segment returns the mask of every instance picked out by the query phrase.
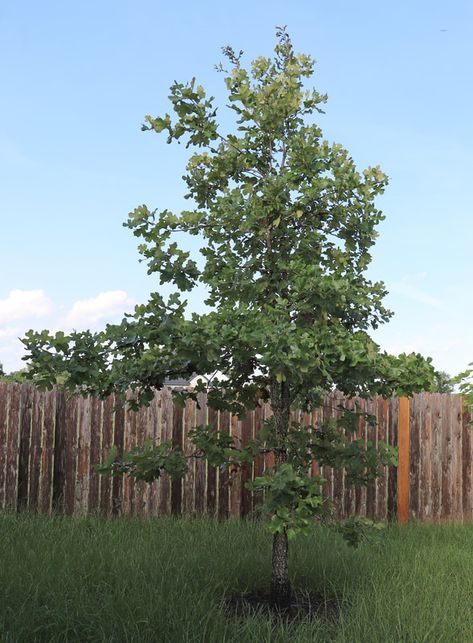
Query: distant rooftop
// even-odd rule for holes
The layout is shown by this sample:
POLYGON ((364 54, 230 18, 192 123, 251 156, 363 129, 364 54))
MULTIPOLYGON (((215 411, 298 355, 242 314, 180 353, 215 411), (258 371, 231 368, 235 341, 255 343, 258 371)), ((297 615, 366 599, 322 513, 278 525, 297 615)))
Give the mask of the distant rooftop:
POLYGON ((182 378, 165 380, 164 384, 167 386, 172 387, 187 387, 191 385, 191 381, 195 376, 190 377, 192 378, 186 379, 182 378))

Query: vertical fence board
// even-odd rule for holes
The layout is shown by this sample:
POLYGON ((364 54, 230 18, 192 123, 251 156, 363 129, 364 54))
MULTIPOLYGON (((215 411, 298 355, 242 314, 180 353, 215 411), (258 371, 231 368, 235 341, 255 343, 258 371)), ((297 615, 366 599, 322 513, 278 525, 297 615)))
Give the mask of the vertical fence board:
POLYGON ((17 509, 18 483, 18 462, 19 448, 20 426, 20 398, 21 386, 17 384, 12 385, 9 393, 8 414, 8 428, 7 443, 6 466, 5 493, 5 506, 9 509, 17 509))
MULTIPOLYGON (((300 422, 302 427, 304 427, 307 432, 310 433, 312 432, 312 428, 313 416, 312 412, 305 412, 301 414, 300 422)), ((311 476, 311 466, 310 464, 307 470, 307 475, 311 476)), ((256 459, 255 461, 255 470, 256 468, 256 459)), ((255 423, 256 421, 256 414, 255 416, 255 423)))
POLYGON ((54 390, 44 393, 42 430, 41 443, 41 472, 39 490, 38 508, 43 513, 49 514, 52 509, 52 495, 53 477, 54 455, 55 446, 54 441, 55 424, 56 392, 54 390))
MULTIPOLYGON (((185 515, 193 515, 195 512, 194 498, 195 480, 195 462, 194 458, 188 457, 188 470, 183 480, 183 505, 182 510, 185 515)), ((184 454, 187 456, 194 452, 195 448, 189 437, 189 432, 195 428, 196 403, 192 400, 187 398, 185 405, 184 413, 183 448, 184 454)))
MULTIPOLYGON (((183 432, 183 416, 184 412, 182 408, 174 404, 173 409, 172 436, 172 445, 175 447, 182 448, 183 432)), ((174 515, 181 515, 182 511, 182 494, 183 488, 182 479, 180 478, 171 481, 171 513, 174 515)))
MULTIPOLYGON (((381 521, 387 519, 387 486, 388 466, 381 466, 381 474, 377 482, 376 519, 381 521)), ((378 445, 382 442, 387 444, 387 417, 388 401, 379 396, 378 395, 376 403, 377 433, 378 445)))
MULTIPOLYGON (((344 470, 344 504, 343 513, 344 517, 349 517, 354 515, 355 511, 355 491, 354 486, 348 483, 346 473, 344 470)), ((350 411, 353 411, 354 404, 352 399, 345 399, 345 408, 350 411)), ((352 431, 346 431, 345 432, 348 442, 350 442, 354 439, 354 435, 352 431)))
MULTIPOLYGON (((241 516, 242 486, 241 480, 242 476, 241 467, 230 467, 230 485, 229 508, 230 516, 235 518, 241 516)), ((239 448, 241 444, 241 423, 235 415, 231 417, 230 427, 231 435, 233 436, 236 447, 239 448)))
MULTIPOLYGON (((143 517, 147 515, 149 496, 149 484, 141 480, 139 481, 135 481, 134 498, 134 513, 139 516, 143 517)), ((144 443, 147 436, 147 428, 149 411, 149 407, 142 407, 135 415, 136 437, 135 442, 136 446, 143 446, 144 443)))
POLYGON ((410 517, 416 521, 420 515, 421 473, 421 462, 420 458, 421 452, 422 411, 423 405, 423 394, 413 395, 410 401, 410 486, 409 490, 410 506, 410 517))
MULTIPOLYGON (((252 479, 252 464, 246 463, 242 466, 241 473, 241 516, 246 516, 251 514, 253 508, 252 503, 252 492, 246 488, 246 483, 252 479)), ((246 447, 251 440, 253 431, 253 413, 247 412, 241 423, 241 446, 246 447)))
POLYGON ((92 398, 90 402, 90 445, 89 468, 89 476, 88 485, 89 489, 88 500, 88 508, 89 512, 96 513, 100 507, 100 477, 94 467, 101 462, 102 440, 102 413, 104 404, 98 398, 92 398))
MULTIPOLYGON (((161 402, 160 431, 160 443, 172 442, 172 437, 173 405, 170 389, 165 388, 160 391, 161 402)), ((159 515, 169 515, 171 512, 171 488, 169 474, 163 473, 160 478, 159 483, 159 515)))
MULTIPOLYGON (((158 403, 158 394, 156 393, 148 408, 148 421, 146 434, 148 439, 151 439, 153 446, 157 446, 159 442, 160 416, 160 407, 158 403)), ((148 513, 152 516, 157 516, 159 512, 159 483, 157 480, 150 484, 149 483, 148 503, 148 513)))
MULTIPOLYGON (((207 512, 210 516, 214 516, 216 512, 217 494, 217 468, 208 464, 207 467, 207 512)), ((208 410, 208 423, 214 433, 218 433, 218 412, 210 407, 208 410)))
POLYGON ((77 435, 77 469, 75 483, 75 492, 74 513, 78 515, 85 515, 88 511, 88 502, 90 467, 90 445, 91 423, 91 397, 85 398, 82 397, 77 399, 77 409, 78 417, 77 422, 78 426, 77 435))
MULTIPOLYGON (((110 395, 101 403, 101 444, 99 460, 102 464, 107 459, 114 442, 114 397, 110 395)), ((109 476, 99 475, 99 494, 100 500, 99 505, 101 514, 108 517, 112 511, 112 488, 114 479, 109 476)))
POLYGON ((55 401, 54 440, 53 476, 52 493, 52 507, 53 511, 58 512, 64 511, 65 503, 65 488, 66 466, 66 402, 65 393, 61 390, 55 389, 55 401))
MULTIPOLYGON (((218 498, 218 518, 221 520, 226 520, 229 516, 229 477, 228 468, 220 469, 218 480, 219 487, 218 498)), ((219 415, 219 433, 224 434, 228 434, 230 430, 230 414, 226 411, 221 411, 219 415)))
POLYGON ((442 497, 442 421, 441 398, 440 394, 433 394, 431 398, 432 410, 432 501, 432 516, 435 521, 440 520, 442 497))
MULTIPOLYGON (((113 443, 117 450, 117 457, 120 458, 124 452, 125 428, 125 402, 120 396, 113 396, 113 404, 114 408, 113 421, 113 443)), ((123 515, 123 501, 124 477, 121 476, 112 478, 112 515, 123 515)))
MULTIPOLYGON (((325 465, 321 467, 321 473, 325 481, 322 486, 322 494, 330 503, 333 499, 333 481, 332 470, 329 466, 325 465)), ((323 399, 323 406, 321 410, 321 423, 326 424, 332 416, 332 396, 325 395, 323 399)))
POLYGON ((5 509, 5 487, 7 463, 7 448, 8 426, 8 393, 9 389, 7 383, 0 382, 0 509, 5 509))
POLYGON ((421 467, 421 474, 420 485, 421 489, 420 500, 420 512, 423 519, 429 521, 432 519, 432 505, 431 501, 432 487, 432 445, 431 424, 432 420, 431 413, 430 396, 426 395, 422 397, 421 422, 421 447, 420 451, 421 467))
POLYGON ((464 522, 471 522, 473 519, 473 501, 472 478, 472 461, 473 455, 472 424, 471 426, 472 415, 470 410, 464 410, 462 417, 462 483, 463 487, 462 500, 462 504, 463 518, 464 522))
MULTIPOLYGON (((262 427, 263 419, 263 410, 262 406, 258 404, 253 413, 253 431, 252 436, 253 440, 257 440, 262 427)), ((264 472, 264 454, 259 454, 254 458, 253 473, 253 480, 258 477, 262 476, 264 472)), ((252 498, 254 511, 256 510, 262 501, 262 494, 253 490, 253 496, 252 498)))
MULTIPOLYGON (((196 514, 199 515, 205 513, 206 501, 206 461, 202 458, 197 458, 194 467, 194 509, 196 514)), ((207 423, 207 419, 206 396, 200 392, 197 397, 197 407, 195 411, 195 424, 193 428, 205 426, 207 423)))
POLYGON ((401 397, 399 401, 398 432, 398 448, 399 458, 397 474, 397 517, 399 522, 404 523, 409 521, 410 489, 410 426, 409 422, 410 418, 409 403, 409 398, 401 397))
POLYGON ((31 415, 31 421, 28 469, 28 493, 27 506, 29 510, 38 511, 40 477, 41 471, 41 449, 44 396, 34 387, 30 385, 31 415))
MULTIPOLYGON (((344 473, 343 469, 338 469, 333 471, 333 498, 336 515, 341 518, 344 516, 344 473)), ((333 397, 332 405, 333 405, 332 413, 337 422, 342 416, 343 412, 343 408, 345 405, 345 397, 338 390, 333 397)), ((341 429, 344 434, 345 431, 341 429)))
MULTIPOLYGON (((136 447, 136 435, 137 429, 136 425, 137 421, 136 413, 131 409, 130 400, 133 394, 131 392, 127 397, 125 408, 124 423, 124 441, 123 446, 124 452, 128 452, 136 447)), ((129 516, 134 515, 136 506, 135 497, 135 491, 136 481, 126 474, 123 478, 123 493, 122 506, 123 514, 129 516)))
POLYGON ((31 434, 32 406, 33 401, 32 398, 34 394, 33 388, 27 384, 22 384, 20 394, 20 425, 19 423, 20 438, 18 460, 18 484, 17 509, 26 509, 28 501, 29 469, 31 434))
MULTIPOLYGON (((365 429, 367 440, 367 444, 369 443, 376 448, 377 444, 377 402, 375 397, 373 400, 367 400, 365 406, 365 411, 369 417, 366 418, 365 429)), ((372 519, 376 517, 377 484, 377 479, 369 482, 366 489, 366 516, 372 519)))
MULTIPOLYGON (((397 514, 397 467, 389 467, 388 480, 388 492, 387 505, 388 519, 392 521, 396 520, 397 514)), ((397 448, 398 444, 398 398, 390 398, 388 406, 388 441, 389 445, 397 448)))
POLYGON ((441 395, 442 420, 442 457, 441 478, 442 492, 441 519, 446 520, 450 517, 452 510, 452 434, 450 397, 441 395))
MULTIPOLYGON (((362 414, 365 412, 365 400, 361 398, 355 398, 354 403, 354 410, 359 414, 357 432, 355 438, 357 440, 363 440, 366 444, 366 433, 365 420, 362 414)), ((358 516, 366 516, 366 487, 357 487, 355 489, 355 514, 358 516)))
POLYGON ((75 502, 76 479, 77 467, 77 439, 79 412, 79 397, 72 397, 67 399, 65 418, 65 472, 64 503, 65 513, 69 515, 73 514, 75 502))
POLYGON ((463 498, 462 469, 463 456, 462 449, 462 423, 463 417, 462 400, 461 396, 450 396, 452 408, 452 435, 453 465, 453 520, 459 523, 463 522, 463 498))
MULTIPOLYGON (((275 463, 275 456, 273 452, 269 452, 265 454, 264 463, 264 469, 269 470, 273 468, 275 463)), ((271 407, 269 403, 265 403, 263 407, 263 413, 264 421, 268 420, 272 417, 273 413, 271 407)))

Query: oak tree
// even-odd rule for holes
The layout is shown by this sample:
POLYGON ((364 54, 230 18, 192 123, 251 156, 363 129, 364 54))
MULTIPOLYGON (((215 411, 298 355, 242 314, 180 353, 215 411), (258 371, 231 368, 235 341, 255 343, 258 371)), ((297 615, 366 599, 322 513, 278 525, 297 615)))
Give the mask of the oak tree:
MULTIPOLYGON (((168 143, 183 142, 192 150, 184 178, 189 209, 179 213, 140 206, 130 213, 126 224, 140 241, 139 250, 151 274, 176 288, 167 301, 157 292, 122 321, 99 332, 50 333, 29 331, 25 339, 32 376, 39 385, 51 387, 60 373, 68 386, 87 394, 105 396, 114 391, 133 390, 132 405, 147 404, 167 378, 217 373, 210 381, 202 380, 196 390, 175 392, 176 402, 206 390, 208 406, 241 414, 259 404, 269 401, 273 412, 258 437, 243 449, 211 426, 198 427, 192 436, 196 452, 186 455, 171 445, 145 445, 117 460, 114 452, 101 471, 153 481, 164 471, 176 476, 184 474, 188 455, 206 457, 212 466, 226 467, 252 461, 258 453, 274 452, 274 465, 250 484, 264 493, 264 508, 273 537, 272 592, 275 603, 282 606, 289 602, 288 541, 309 529, 315 518, 328 509, 321 492, 323 477, 307 475, 312 461, 346 470, 348 482, 364 485, 378 475, 379 465, 393 462, 396 454, 385 444, 374 445, 346 437, 357 423, 356 414, 345 409, 340 420, 309 427, 290 421, 291 408, 307 410, 320 406, 324 393, 337 388, 348 396, 407 394, 430 387, 433 371, 429 361, 416 354, 393 357, 382 351, 368 333, 392 316, 383 305, 384 283, 371 281, 366 274, 382 213, 375 202, 387 186, 387 178, 378 166, 359 171, 343 146, 325 141, 320 126, 326 96, 306 85, 315 70, 311 56, 296 53, 284 27, 278 30, 274 57, 257 57, 247 69, 242 63, 242 54, 227 46, 223 50, 226 62, 219 66, 228 92, 228 107, 235 123, 226 132, 221 125, 214 99, 193 79, 187 83, 175 82, 170 89, 171 114, 145 118, 143 129, 166 135, 168 143), (185 293, 204 285, 210 312, 187 314, 185 293), (176 238, 193 234, 201 244, 202 266, 176 238)), ((354 520, 342 530, 350 540, 357 539, 354 520)))

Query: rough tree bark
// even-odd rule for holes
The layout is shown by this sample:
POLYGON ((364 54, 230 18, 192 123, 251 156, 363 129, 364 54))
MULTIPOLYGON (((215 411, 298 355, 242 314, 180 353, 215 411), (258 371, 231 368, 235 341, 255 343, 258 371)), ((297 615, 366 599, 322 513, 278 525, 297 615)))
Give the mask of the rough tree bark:
POLYGON ((288 541, 286 532, 281 533, 277 533, 273 535, 272 553, 272 571, 271 594, 271 598, 274 604, 283 609, 289 605, 291 600, 291 590, 288 572, 288 541))
MULTIPOLYGON (((291 590, 288 572, 288 542, 287 533, 285 532, 274 534, 272 546, 272 569, 271 592, 272 601, 280 608, 284 608, 289 605, 291 598, 291 590)), ((275 379, 271 383, 271 405, 273 413, 275 430, 279 442, 284 439, 287 435, 289 425, 290 409, 290 400, 289 387, 286 382, 278 383, 275 379)), ((275 453, 275 464, 276 468, 287 460, 286 449, 282 448, 275 453)))

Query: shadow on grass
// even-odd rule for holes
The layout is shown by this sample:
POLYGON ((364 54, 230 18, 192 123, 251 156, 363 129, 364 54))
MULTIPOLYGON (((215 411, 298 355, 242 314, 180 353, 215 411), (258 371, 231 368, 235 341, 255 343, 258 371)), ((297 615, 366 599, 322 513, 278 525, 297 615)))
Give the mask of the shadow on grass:
POLYGON ((339 619, 342 611, 348 608, 347 602, 334 595, 322 591, 318 592, 311 590, 297 590, 293 591, 290 604, 282 608, 273 602, 270 592, 260 590, 241 594, 232 594, 224 599, 224 609, 227 616, 232 618, 243 619, 258 615, 266 616, 272 619, 284 622, 284 626, 297 625, 302 621, 306 622, 315 620, 319 621, 323 620, 335 624, 339 619))

